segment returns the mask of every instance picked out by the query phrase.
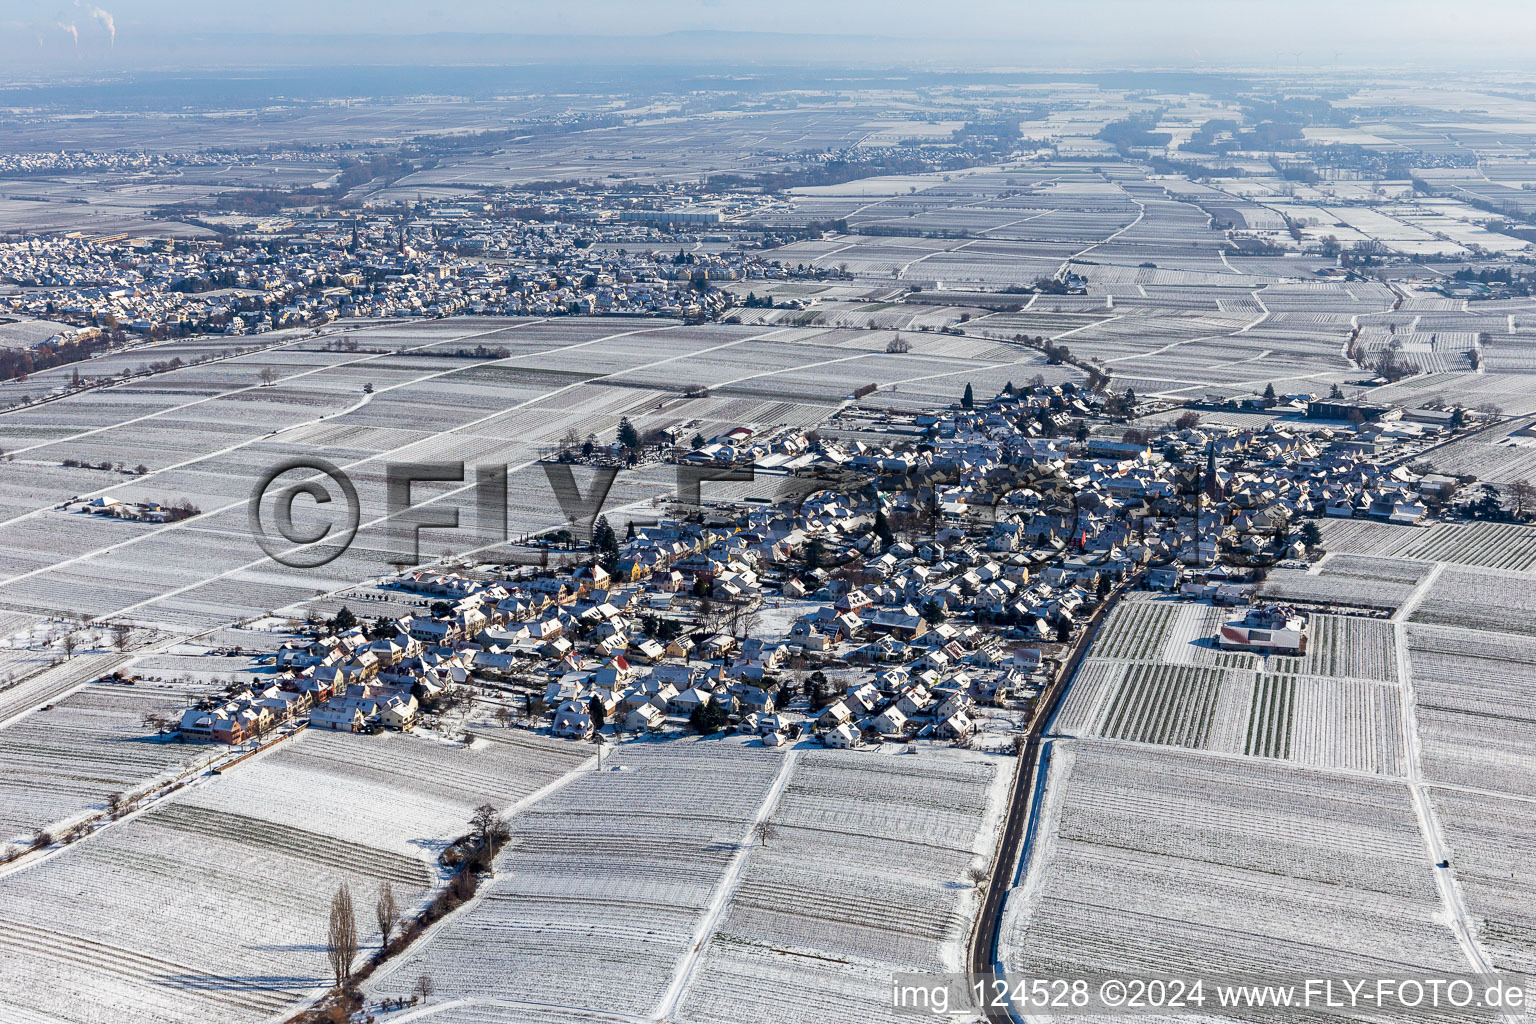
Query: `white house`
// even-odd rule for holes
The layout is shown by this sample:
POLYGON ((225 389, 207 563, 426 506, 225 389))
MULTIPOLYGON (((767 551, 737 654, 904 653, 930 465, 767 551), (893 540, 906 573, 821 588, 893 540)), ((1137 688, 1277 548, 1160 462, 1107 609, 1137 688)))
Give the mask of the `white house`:
POLYGON ((365 727, 366 720, 361 709, 355 704, 338 702, 337 704, 321 706, 310 713, 310 728, 357 732, 365 727))
POLYGON ((693 687, 680 693, 670 701, 670 709, 677 714, 691 714, 695 708, 711 702, 714 698, 714 693, 697 687, 693 687))
POLYGON ((966 737, 974 733, 976 726, 964 710, 957 710, 938 722, 935 727, 935 733, 942 738, 949 739, 958 739, 966 737))
POLYGON ((908 722, 908 716, 897 706, 893 705, 872 720, 872 724, 883 734, 890 735, 903 733, 906 729, 908 722))
POLYGON ((817 719, 817 724, 823 729, 830 730, 845 725, 850 722, 853 716, 853 710, 845 700, 839 700, 829 705, 822 710, 817 719))
POLYGON ((858 733, 848 724, 845 723, 823 733, 821 738, 824 745, 831 748, 844 749, 851 749, 861 745, 861 739, 858 733))
POLYGON ((623 728, 629 731, 639 731, 660 728, 665 720, 664 713, 654 705, 649 703, 643 703, 629 712, 623 719, 623 728))
POLYGON ((556 713, 552 727, 553 734, 558 736, 581 739, 590 738, 593 733, 593 722, 584 704, 572 701, 563 705, 556 713))

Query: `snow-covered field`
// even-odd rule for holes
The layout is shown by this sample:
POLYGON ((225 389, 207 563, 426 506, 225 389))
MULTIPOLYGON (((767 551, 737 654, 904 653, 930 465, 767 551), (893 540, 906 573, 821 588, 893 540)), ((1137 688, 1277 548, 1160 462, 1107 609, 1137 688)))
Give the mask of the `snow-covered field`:
POLYGON ((939 747, 905 753, 828 751, 817 747, 771 750, 737 738, 627 743, 606 760, 607 771, 583 775, 512 819, 513 840, 475 901, 442 922, 367 985, 369 999, 408 995, 420 976, 432 977, 443 1010, 431 1018, 465 1022, 627 1019, 741 1022, 822 1021, 857 1014, 888 1019, 890 975, 901 970, 959 970, 977 892, 966 873, 991 861, 1012 759, 939 747))
POLYGON ((1531 974, 1536 971, 1536 910, 1531 906, 1529 880, 1536 877, 1536 808, 1527 797, 1529 791, 1515 797, 1493 793, 1435 789, 1430 795, 1446 829, 1456 880, 1474 918, 1478 938, 1496 969, 1531 974))
POLYGON ((1451 567, 1442 572, 1422 600, 1411 612, 1411 620, 1416 623, 1456 626, 1492 632, 1536 636, 1536 589, 1531 576, 1523 573, 1501 572, 1451 567))
POLYGON ((1526 564, 1527 528, 1491 524, 1445 525, 1416 530, 1358 521, 1325 523, 1326 558, 1309 571, 1273 571, 1264 587, 1267 597, 1385 608, 1392 618, 1312 614, 1305 657, 1265 657, 1217 652, 1204 640, 1231 611, 1135 594, 1118 609, 1070 688, 1054 730, 1044 810, 1022 885, 1010 895, 1005 936, 1009 969, 1045 973, 1285 970, 1330 973, 1496 969, 1530 971, 1536 960, 1528 893, 1536 868, 1528 853, 1536 834, 1529 796, 1536 781, 1536 702, 1530 683, 1536 668, 1536 608, 1526 564))
POLYGON ((364 951, 378 939, 370 908, 377 888, 388 880, 406 912, 423 901, 441 876, 434 857, 448 841, 464 832, 472 809, 485 800, 505 807, 580 767, 588 750, 514 734, 478 740, 472 749, 413 736, 305 733, 262 756, 195 784, 36 863, 23 862, 0 877, 0 1002, 2 1019, 80 1024, 158 1024, 259 1021, 285 1009, 325 982, 325 924, 330 897, 343 880, 355 891, 364 951))
POLYGON ((889 993, 891 975, 905 971, 963 971, 965 937, 978 903, 966 869, 989 865, 1013 764, 1010 759, 945 749, 925 750, 914 756, 806 750, 771 820, 778 834, 754 853, 675 1017, 682 1022, 790 1024, 842 1019, 896 1020, 889 993))
POLYGON ((421 975, 433 978, 439 999, 508 1000, 571 1010, 646 1014, 664 999, 686 953, 701 939, 712 897, 746 852, 750 828, 788 769, 787 752, 731 739, 628 743, 606 759, 604 771, 587 773, 511 818, 512 841, 496 862, 496 879, 485 883, 473 904, 441 921, 409 951, 373 977, 365 990, 371 998, 409 995, 421 975))
POLYGON ((1452 932, 1443 925, 1434 881, 1407 789, 1400 782, 1301 768, 1272 761, 1227 758, 1101 741, 1054 744, 1047 804, 1023 886, 1010 894, 1004 934, 1006 969, 1021 976, 1240 975, 1277 970, 1304 975, 1466 970, 1452 932))
POLYGON ((110 685, 90 685, 56 702, 50 709, 35 711, 0 729, 0 844, 21 839, 90 810, 104 808, 112 794, 132 794, 162 777, 222 753, 221 746, 167 742, 140 724, 145 713, 158 713, 173 718, 188 701, 185 693, 110 685))
POLYGON ((1419 584, 1433 568, 1432 563, 1408 559, 1337 553, 1329 555, 1313 570, 1273 569, 1258 592, 1266 599, 1279 602, 1301 602, 1311 605, 1337 606, 1345 608, 1395 611, 1413 596, 1419 584))
POLYGON ((48 667, 55 658, 39 659, 34 652, 13 652, 23 655, 19 661, 13 663, 23 676, 0 691, 0 722, 7 722, 121 665, 127 658, 114 653, 87 653, 48 667))
POLYGON ((1425 776, 1433 782, 1523 796, 1536 790, 1536 692, 1530 684, 1536 669, 1536 641, 1528 637, 1450 627, 1413 625, 1408 629, 1408 642, 1422 743, 1425 776))

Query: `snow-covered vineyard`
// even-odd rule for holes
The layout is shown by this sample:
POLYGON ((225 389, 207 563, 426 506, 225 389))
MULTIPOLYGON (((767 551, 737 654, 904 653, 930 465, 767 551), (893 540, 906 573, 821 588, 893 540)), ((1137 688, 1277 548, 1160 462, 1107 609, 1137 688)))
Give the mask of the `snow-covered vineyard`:
POLYGON ((1316 772, 1269 760, 1234 761, 1185 755, 1163 749, 1087 740, 1053 746, 1049 802, 1023 886, 1011 894, 1004 961, 1012 970, 1066 976, 1078 973, 1251 976, 1279 964, 1319 975, 1466 970, 1454 936, 1440 921, 1440 904, 1407 788, 1392 780, 1316 772))
POLYGON ((345 881, 367 901, 387 881, 406 911, 427 900, 442 880, 435 856, 482 799, 509 805, 586 766, 588 751, 545 740, 480 741, 471 748, 411 737, 365 738, 310 732, 223 776, 210 776, 24 869, 0 873, 0 939, 7 947, 0 969, 0 1003, 19 1020, 155 1022, 262 1021, 325 987, 324 959, 317 950, 333 891, 345 881))
MULTIPOLYGON (((1048 745, 1046 789, 1020 887, 1009 893, 1004 963, 1022 973, 1127 972, 1253 975, 1282 964, 1321 974, 1531 970, 1530 905, 1513 882, 1530 876, 1530 787, 1536 784, 1536 696, 1529 685, 1536 658, 1527 606, 1532 576, 1484 566, 1475 546, 1425 542, 1396 527, 1341 520, 1324 530, 1330 552, 1309 571, 1274 571, 1263 588, 1271 598, 1355 608, 1353 615, 1311 615, 1308 651, 1300 658, 1223 652, 1208 647, 1211 622, 1232 616, 1223 609, 1137 596, 1122 603, 1069 689, 1048 745)), ((1461 538, 1501 527, 1459 526, 1461 538)), ((1463 1020, 1495 1020, 1489 1011, 1466 1011, 1463 1020)))
MULTIPOLYGON (((328 987, 319 946, 331 893, 344 881, 365 901, 388 882, 406 914, 427 903, 447 877, 436 856, 482 798, 508 808, 513 841, 471 903, 430 929, 366 986, 370 998, 409 997, 424 974, 453 1013, 539 1007, 568 1022, 608 1012, 689 1020, 813 1020, 847 1000, 881 1011, 892 969, 958 969, 973 904, 971 871, 989 862, 1010 763, 996 757, 942 749, 885 756, 773 751, 735 738, 626 745, 598 770, 590 747, 533 738, 487 736, 466 747, 415 736, 358 737, 308 732, 223 775, 207 778, 28 868, 0 875, 0 933, 6 948, 0 988, 9 1020, 258 1022, 328 987)), ((380 938, 370 924, 361 938, 365 949, 380 938)))
POLYGON ((607 760, 602 772, 590 772, 510 819, 516 849, 503 857, 473 906, 446 921, 374 980, 371 991, 382 996, 409 996, 419 976, 429 974, 447 998, 492 998, 643 1015, 661 998, 695 936, 713 897, 733 876, 750 840, 749 831, 791 763, 784 754, 702 739, 681 750, 662 744, 635 744, 607 760))
POLYGON ((603 772, 588 774, 510 819, 518 849, 497 861, 496 874, 471 907, 443 923, 369 984, 369 995, 408 997, 422 973, 434 977, 439 998, 495 1016, 523 1008, 561 1009, 556 1019, 574 1021, 609 1013, 689 1021, 810 1020, 855 1003, 884 1014, 889 973, 903 969, 957 969, 970 914, 968 868, 986 861, 1000 817, 999 762, 958 752, 851 758, 836 752, 761 753, 732 741, 699 740, 686 751, 641 742, 609 758, 603 772))
POLYGON ((1134 595, 1118 607, 1106 628, 1107 638, 1084 663, 1055 724, 1060 735, 1127 740, 1227 754, 1275 757, 1312 765, 1392 775, 1401 775, 1400 702, 1391 624, 1382 620, 1314 614, 1309 624, 1309 650, 1302 658, 1220 651, 1210 642, 1221 620, 1232 616, 1218 607, 1134 595))
POLYGON ((1011 764, 975 756, 850 758, 812 750, 800 759, 770 819, 776 837, 753 852, 737 889, 705 946, 698 969, 673 1016, 688 1022, 815 1022, 852 1012, 870 1020, 895 1020, 888 993, 892 972, 963 970, 963 948, 978 892, 972 870, 985 867, 992 856, 1011 764))

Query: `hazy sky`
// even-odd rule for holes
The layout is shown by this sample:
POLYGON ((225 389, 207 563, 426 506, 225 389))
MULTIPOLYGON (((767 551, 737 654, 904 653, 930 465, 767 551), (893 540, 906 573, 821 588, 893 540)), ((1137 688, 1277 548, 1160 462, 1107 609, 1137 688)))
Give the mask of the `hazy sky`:
POLYGON ((1445 34, 1503 36, 1529 31, 1536 23, 1529 0, 1129 0, 1067 0, 1047 3, 1028 0, 586 0, 529 3, 511 0, 265 0, 243 4, 220 0, 109 0, 105 3, 49 4, 47 0, 0 0, 8 20, 76 23, 84 33, 95 9, 109 10, 120 31, 247 30, 414 33, 433 31, 560 33, 651 33, 691 28, 856 33, 885 35, 991 33, 1029 35, 1037 26, 1074 27, 1092 33, 1118 34, 1165 26, 1198 36, 1243 29, 1301 35, 1409 34, 1431 39, 1445 34))
POLYGON ((919 50, 921 40, 976 40, 993 62, 999 50, 1017 45, 1020 63, 1036 64, 1054 52, 1112 61, 1179 62, 1347 62, 1351 60, 1463 60, 1480 56, 1506 64, 1527 64, 1536 50, 1536 3, 1531 0, 1061 0, 673 0, 451 0, 143 0, 0 0, 0 27, 6 51, 123 59, 147 49, 148 40, 194 34, 255 32, 302 35, 382 34, 403 37, 449 31, 475 34, 641 36, 692 29, 854 35, 904 39, 919 50))

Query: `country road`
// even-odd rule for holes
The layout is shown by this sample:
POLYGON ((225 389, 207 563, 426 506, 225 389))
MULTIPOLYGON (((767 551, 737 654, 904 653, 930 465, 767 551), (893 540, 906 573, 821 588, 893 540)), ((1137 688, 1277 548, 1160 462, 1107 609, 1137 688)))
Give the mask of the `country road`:
MULTIPOLYGON (((1065 663, 1036 706, 1025 733, 1026 744, 1019 756, 1007 814, 997 855, 994 860, 991 880, 971 937, 969 968, 973 985, 998 972, 997 953, 1004 905, 1027 831, 1032 794, 1035 788, 1043 734, 1078 667, 1096 639, 1103 622, 1121 598, 1143 575, 1138 572, 1106 597, 1076 641, 1065 663)), ((1002 1006, 983 1007, 984 1017, 992 1024, 1013 1024, 1013 1017, 1002 1006)))

